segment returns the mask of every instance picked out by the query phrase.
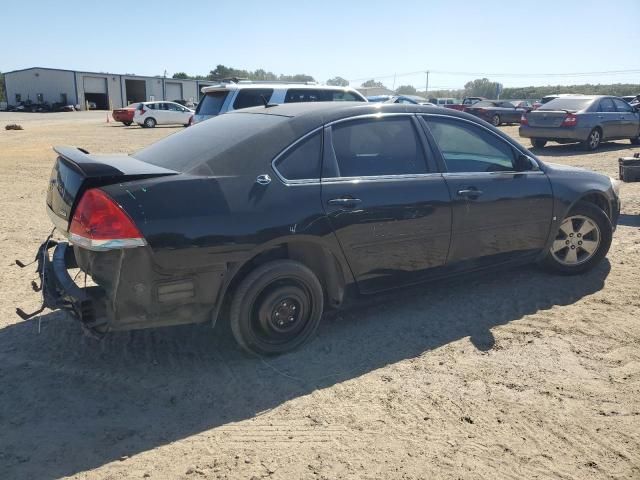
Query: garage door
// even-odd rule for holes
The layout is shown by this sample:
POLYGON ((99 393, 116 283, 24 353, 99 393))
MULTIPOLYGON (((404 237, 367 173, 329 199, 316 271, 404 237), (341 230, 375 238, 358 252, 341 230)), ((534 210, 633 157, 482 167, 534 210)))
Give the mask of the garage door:
POLYGON ((100 77, 84 77, 84 91, 87 93, 95 93, 106 94, 107 92, 106 78, 100 77))
POLYGON ((182 87, 182 83, 175 83, 167 82, 165 85, 166 100, 172 101, 177 100, 182 100, 183 98, 182 87))

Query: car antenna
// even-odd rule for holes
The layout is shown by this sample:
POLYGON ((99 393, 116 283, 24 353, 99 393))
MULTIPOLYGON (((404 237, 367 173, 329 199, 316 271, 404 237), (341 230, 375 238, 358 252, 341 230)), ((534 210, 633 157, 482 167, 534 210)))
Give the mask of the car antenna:
POLYGON ((278 104, 269 103, 269 102, 265 96, 266 95, 260 95, 261 98, 264 104, 264 107, 267 108, 276 106, 278 104))

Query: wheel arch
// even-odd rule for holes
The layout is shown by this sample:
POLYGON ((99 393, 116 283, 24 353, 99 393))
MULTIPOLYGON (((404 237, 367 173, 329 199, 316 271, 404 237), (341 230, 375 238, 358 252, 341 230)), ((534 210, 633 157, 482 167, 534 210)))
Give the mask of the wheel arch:
POLYGON ((567 211, 567 213, 576 206, 575 205, 581 202, 590 203, 594 205, 603 210, 610 222, 612 218, 612 208, 609 200, 603 192, 594 190, 594 191, 587 192, 578 198, 572 203, 567 211))
POLYGON ((235 291, 240 283, 256 268, 268 262, 283 259, 294 260, 308 267, 317 277, 323 288, 327 306, 336 308, 341 305, 345 296, 347 285, 354 281, 349 268, 341 254, 334 251, 329 247, 316 239, 288 238, 269 243, 254 251, 244 260, 233 265, 227 278, 212 316, 213 323, 215 323, 220 311, 228 306, 235 291))

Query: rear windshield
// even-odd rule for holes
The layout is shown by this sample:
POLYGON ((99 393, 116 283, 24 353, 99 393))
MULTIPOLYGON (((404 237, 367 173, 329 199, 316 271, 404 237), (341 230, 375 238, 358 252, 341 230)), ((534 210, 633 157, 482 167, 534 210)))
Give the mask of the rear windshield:
POLYGON ((552 100, 539 107, 538 110, 558 110, 579 111, 583 110, 591 105, 594 100, 589 98, 572 98, 560 97, 552 100))
POLYGON ((238 147, 242 146, 254 151, 259 151, 262 145, 252 145, 253 136, 259 139, 261 133, 287 121, 288 117, 273 115, 233 113, 227 113, 193 126, 176 134, 172 135, 149 146, 132 155, 135 158, 154 165, 180 172, 189 172, 205 164, 208 166, 208 174, 215 175, 223 175, 236 174, 239 168, 234 168, 234 164, 238 164, 242 160, 237 153, 238 147))
POLYGON ((211 116, 219 114, 228 93, 227 91, 215 91, 213 92, 208 92, 199 103, 197 109, 196 114, 200 115, 204 115, 211 116))

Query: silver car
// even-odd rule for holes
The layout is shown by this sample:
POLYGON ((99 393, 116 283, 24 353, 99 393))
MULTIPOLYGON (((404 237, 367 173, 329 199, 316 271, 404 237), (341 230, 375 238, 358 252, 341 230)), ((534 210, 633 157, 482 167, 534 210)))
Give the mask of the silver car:
POLYGON ((549 140, 561 143, 581 142, 586 150, 596 150, 603 141, 622 139, 629 139, 634 146, 640 144, 640 112, 618 97, 608 96, 561 96, 522 116, 519 131, 521 137, 530 138, 533 146, 542 149, 549 140))
POLYGON ((267 104, 275 104, 305 102, 338 101, 358 101, 367 102, 366 98, 356 90, 350 87, 326 86, 308 82, 301 83, 279 82, 240 81, 236 82, 226 82, 201 88, 203 94, 191 123, 197 123, 226 112, 267 104))

